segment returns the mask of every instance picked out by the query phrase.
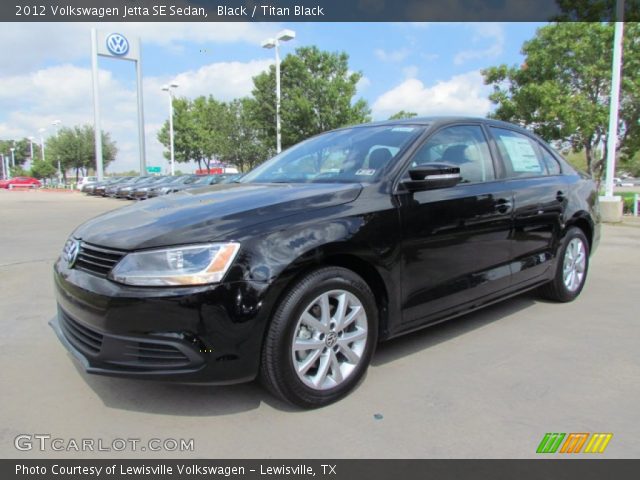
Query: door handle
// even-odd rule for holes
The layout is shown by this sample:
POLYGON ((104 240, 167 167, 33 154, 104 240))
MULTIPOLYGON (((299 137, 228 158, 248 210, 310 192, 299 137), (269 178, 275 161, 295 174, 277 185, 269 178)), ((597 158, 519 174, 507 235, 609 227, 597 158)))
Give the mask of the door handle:
POLYGON ((566 198, 563 191, 558 191, 556 195, 556 198, 558 202, 562 203, 565 199, 566 198))
POLYGON ((505 214, 511 211, 512 206, 512 202, 510 200, 503 198, 499 198, 496 202, 495 208, 498 213, 505 214))

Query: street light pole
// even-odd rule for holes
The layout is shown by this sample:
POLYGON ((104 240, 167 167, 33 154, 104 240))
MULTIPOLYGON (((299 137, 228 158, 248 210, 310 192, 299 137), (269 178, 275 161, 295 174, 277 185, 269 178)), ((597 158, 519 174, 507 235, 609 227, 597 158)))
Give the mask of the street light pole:
POLYGON ((173 107, 173 89, 177 88, 179 84, 173 83, 163 87, 162 90, 168 92, 169 102, 169 125, 170 147, 170 170, 171 176, 175 175, 175 162, 174 139, 174 135, 173 118, 174 114, 173 107))
POLYGON ((617 0, 616 7, 616 16, 613 51, 609 121, 607 143, 607 155, 605 181, 605 196, 600 198, 601 219, 606 222, 618 222, 622 221, 623 207, 621 196, 614 196, 614 184, 616 153, 618 138, 619 100, 621 78, 624 20, 624 0, 617 0))
POLYGON ((40 137, 41 155, 41 159, 44 163, 45 159, 45 150, 44 135, 43 135, 46 130, 45 128, 41 128, 39 129, 40 137))
POLYGON ((31 135, 28 139, 30 143, 30 160, 32 163, 36 161, 34 159, 33 156, 33 140, 36 139, 32 136, 31 135))
MULTIPOLYGON (((62 123, 61 120, 56 120, 52 122, 52 126, 54 126, 56 130, 56 137, 58 137, 60 124, 62 123)), ((57 159, 58 181, 60 182, 62 176, 60 159, 59 158, 57 159)))
POLYGON ((281 142, 281 117, 280 115, 281 103, 280 55, 279 50, 280 42, 285 42, 295 38, 295 32, 291 30, 283 30, 277 34, 275 38, 266 40, 262 43, 262 47, 268 49, 274 48, 275 50, 276 89, 276 129, 277 153, 280 153, 282 149, 281 142))
POLYGON ((15 168, 15 147, 11 147, 10 149, 11 155, 12 167, 15 168))

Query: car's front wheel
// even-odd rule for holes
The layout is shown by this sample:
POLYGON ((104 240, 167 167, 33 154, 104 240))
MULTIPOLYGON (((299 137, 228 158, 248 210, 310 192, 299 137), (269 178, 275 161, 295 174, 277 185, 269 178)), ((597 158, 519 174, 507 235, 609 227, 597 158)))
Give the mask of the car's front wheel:
POLYGON ((378 318, 374 296, 366 282, 352 271, 338 267, 327 267, 313 271, 298 281, 284 297, 277 308, 266 337, 262 355, 261 374, 263 381, 272 393, 284 400, 305 408, 316 408, 332 403, 345 395, 355 387, 366 371, 377 342, 378 318))
POLYGON ((566 233, 560 245, 556 270, 553 280, 541 287, 541 292, 543 296, 549 299, 562 302, 568 302, 574 300, 581 292, 586 280, 589 263, 589 243, 583 231, 577 227, 571 227, 566 233))

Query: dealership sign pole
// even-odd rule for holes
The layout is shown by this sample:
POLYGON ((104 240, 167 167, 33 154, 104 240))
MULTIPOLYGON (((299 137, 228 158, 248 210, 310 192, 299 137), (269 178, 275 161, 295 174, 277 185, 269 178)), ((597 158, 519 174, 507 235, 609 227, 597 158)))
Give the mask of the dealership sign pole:
POLYGON ((141 45, 138 37, 132 44, 124 35, 117 33, 111 33, 105 34, 92 28, 91 33, 92 66, 94 111, 95 147, 97 176, 99 181, 103 179, 103 169, 102 134, 100 122, 99 99, 98 56, 133 61, 136 67, 138 123, 140 174, 144 174, 146 165, 143 98, 141 56, 141 45))

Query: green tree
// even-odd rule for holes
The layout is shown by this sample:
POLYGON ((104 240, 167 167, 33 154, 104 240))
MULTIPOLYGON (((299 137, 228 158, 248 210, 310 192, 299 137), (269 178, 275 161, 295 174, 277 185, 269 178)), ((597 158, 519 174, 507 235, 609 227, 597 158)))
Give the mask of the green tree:
MULTIPOLYGON (((11 148, 14 148, 14 158, 16 167, 20 166, 21 167, 29 160, 31 155, 30 148, 30 142, 28 138, 21 138, 23 139, 5 140, 0 140, 0 152, 7 156, 11 161, 11 148)), ((38 144, 34 143, 33 146, 34 158, 39 159, 40 157, 40 149, 38 144)))
MULTIPOLYGON (((198 144, 197 124, 193 112, 193 102, 185 98, 175 98, 173 102, 174 116, 173 114, 174 132, 174 154, 176 163, 188 163, 192 161, 197 161, 201 169, 202 156, 201 149, 198 144)), ((170 151, 169 124, 167 119, 158 133, 158 139, 165 148, 164 157, 170 160, 170 151)))
POLYGON ((40 179, 54 177, 57 171, 57 167, 53 165, 49 160, 44 161, 38 160, 32 163, 30 171, 30 176, 40 179))
MULTIPOLYGON (((315 46, 298 48, 294 54, 287 55, 281 63, 281 98, 282 144, 285 148, 313 135, 338 127, 370 121, 370 109, 364 99, 353 100, 357 92, 356 85, 363 75, 359 72, 353 72, 349 70, 347 54, 322 51, 315 46)), ((276 94, 275 67, 271 66, 268 72, 263 72, 254 78, 255 116, 262 140, 275 147, 276 137, 275 115, 276 105, 276 94)))
POLYGON ((409 112, 402 110, 400 110, 400 111, 396 113, 389 117, 389 120, 393 120, 408 119, 412 118, 417 117, 418 114, 414 112, 409 112))
POLYGON ((235 99, 226 105, 228 113, 228 129, 229 147, 221 159, 226 162, 234 164, 243 172, 250 170, 272 156, 275 152, 275 148, 271 147, 269 143, 262 141, 260 137, 261 129, 254 114, 258 103, 252 98, 235 99))
MULTIPOLYGON (((67 169, 75 169, 76 182, 81 174, 86 174, 87 170, 94 167, 96 163, 94 144, 94 130, 92 126, 88 125, 68 127, 60 129, 57 135, 51 137, 47 140, 46 147, 46 159, 56 166, 59 160, 65 182, 67 169)), ((108 133, 102 132, 103 163, 106 168, 115 158, 117 151, 116 145, 108 133)))
MULTIPOLYGON (((546 140, 569 142, 575 152, 584 152, 588 172, 599 178, 606 158, 613 36, 613 26, 600 23, 568 23, 550 24, 537 30, 536 37, 525 43, 522 49, 525 59, 522 66, 495 66, 483 71, 485 83, 494 86, 490 98, 497 107, 492 116, 523 125, 532 129, 546 140), (598 145, 603 145, 602 154, 598 150, 598 145)), ((618 143, 614 147, 624 161, 632 157, 640 147, 640 34, 640 24, 626 24, 618 143)))

